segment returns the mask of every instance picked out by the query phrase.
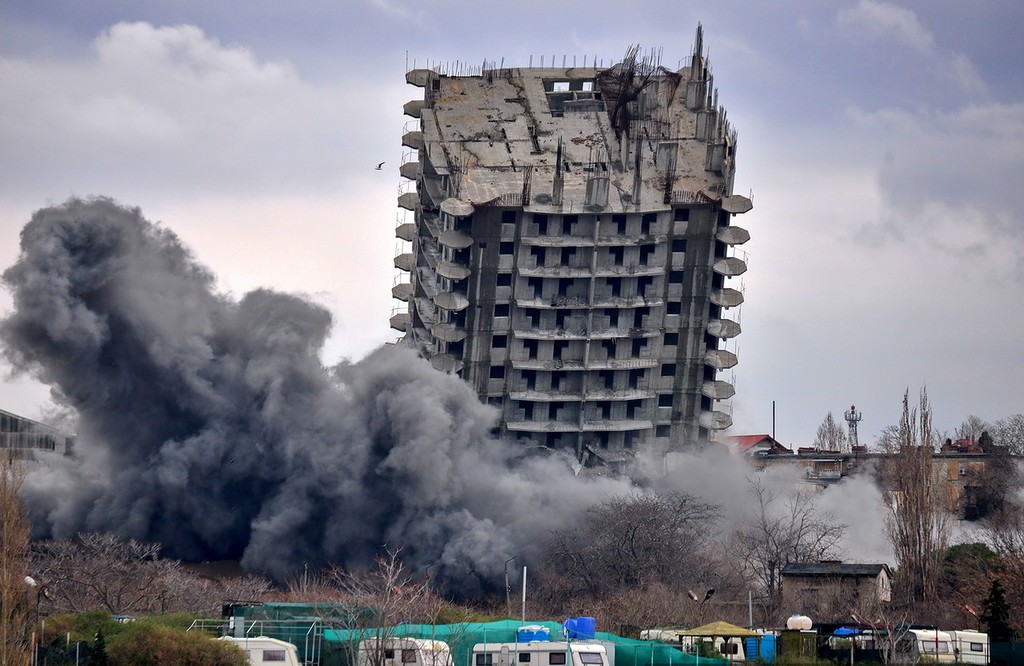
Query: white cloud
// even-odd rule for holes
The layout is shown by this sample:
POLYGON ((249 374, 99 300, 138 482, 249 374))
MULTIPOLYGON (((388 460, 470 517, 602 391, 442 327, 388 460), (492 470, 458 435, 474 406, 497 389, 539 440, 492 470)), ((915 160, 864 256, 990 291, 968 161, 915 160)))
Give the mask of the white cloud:
POLYGON ((382 132, 393 131, 378 113, 359 118, 355 100, 380 96, 357 83, 350 87, 316 88, 304 82, 288 63, 263 62, 247 49, 222 45, 193 26, 155 27, 147 23, 118 23, 94 41, 91 57, 82 61, 31 61, 9 58, 0 60, 0 84, 6 92, 0 103, 0 140, 9 154, 0 162, 0 175, 11 187, 37 191, 45 185, 50 196, 128 186, 170 191, 189 188, 205 192, 244 191, 254 187, 267 191, 325 191, 336 187, 346 159, 363 164, 371 162, 365 129, 379 123, 382 132))
POLYGON ((877 221, 862 228, 861 239, 879 242, 894 239, 910 242, 915 245, 928 244, 948 257, 966 261, 986 260, 990 270, 1005 277, 1024 278, 1024 229, 1021 224, 1024 190, 1007 187, 1006 175, 1024 173, 1024 103, 1010 104, 991 103, 966 106, 950 112, 922 110, 914 111, 887 109, 871 112, 853 108, 849 113, 857 131, 871 137, 886 149, 886 157, 878 167, 878 185, 885 201, 877 221))
POLYGON ((925 60, 932 77, 942 81, 950 81, 960 90, 973 94, 984 94, 985 88, 981 76, 970 59, 964 54, 941 48, 937 43, 933 33, 921 22, 913 11, 893 4, 874 0, 860 0, 856 6, 842 10, 838 16, 837 22, 841 28, 873 37, 875 41, 891 42, 900 47, 907 48, 925 60))
POLYGON ((923 54, 930 54, 935 48, 934 38, 931 32, 921 24, 914 12, 888 3, 871 0, 861 0, 856 6, 842 11, 839 15, 839 25, 866 30, 879 37, 890 37, 923 54))

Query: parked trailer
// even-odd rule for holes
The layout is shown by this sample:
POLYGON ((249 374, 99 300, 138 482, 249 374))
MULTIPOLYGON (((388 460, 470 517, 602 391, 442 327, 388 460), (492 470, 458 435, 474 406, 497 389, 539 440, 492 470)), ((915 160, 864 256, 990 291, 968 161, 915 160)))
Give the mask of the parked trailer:
POLYGON ((380 637, 361 640, 358 647, 357 666, 454 666, 450 648, 446 642, 427 639, 400 637, 380 637))
POLYGON ((300 666, 296 648, 292 643, 264 636, 250 637, 240 637, 224 636, 216 639, 229 642, 237 646, 244 651, 249 661, 252 666, 261 666, 272 662, 275 666, 300 666))
POLYGON ((952 640, 953 650, 956 661, 966 664, 974 664, 987 665, 991 662, 990 643, 988 633, 971 630, 949 630, 949 634, 952 640))
POLYGON ((482 643, 474 645, 471 666, 609 666, 608 654, 604 645, 582 641, 537 641, 524 643, 482 643))
POLYGON ((661 642, 678 647, 686 653, 693 655, 698 654, 701 643, 711 646, 719 652, 723 657, 732 661, 746 661, 747 639, 739 637, 724 637, 696 636, 686 635, 686 629, 662 629, 654 628, 640 631, 640 640, 661 642))
MULTIPOLYGON (((910 644, 908 651, 912 658, 916 657, 923 661, 930 661, 944 663, 952 663, 956 660, 953 650, 952 636, 948 632, 930 629, 908 629, 905 637, 910 644)), ((898 652, 903 652, 901 645, 897 642, 898 652)))

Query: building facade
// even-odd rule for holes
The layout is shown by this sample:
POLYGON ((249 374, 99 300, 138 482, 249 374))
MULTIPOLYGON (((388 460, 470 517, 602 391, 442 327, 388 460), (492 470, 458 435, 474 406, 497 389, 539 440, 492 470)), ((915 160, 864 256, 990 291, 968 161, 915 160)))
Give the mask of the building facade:
POLYGON ((39 453, 50 452, 65 455, 73 448, 74 437, 61 432, 55 428, 0 409, 0 456, 23 460, 36 460, 39 453))
POLYGON ((782 607, 785 612, 809 615, 818 622, 837 620, 842 622, 849 621, 851 611, 874 610, 891 601, 891 572, 887 564, 870 564, 830 562, 788 564, 781 570, 782 592, 782 607))
POLYGON ((402 165, 397 235, 404 243, 394 263, 402 272, 392 294, 401 302, 390 323, 438 369, 458 374, 475 388, 481 399, 501 410, 500 435, 548 447, 571 449, 582 464, 619 463, 640 447, 677 448, 706 441, 732 424, 729 411, 716 405, 734 394, 733 386, 717 376, 738 362, 728 345, 741 328, 728 311, 742 304, 743 294, 730 281, 747 270, 736 249, 750 234, 730 221, 753 206, 747 197, 733 195, 736 137, 719 106, 699 27, 692 56, 675 72, 634 48, 613 67, 502 68, 489 63, 470 72, 412 69, 406 78, 423 96, 404 105, 411 121, 402 143, 410 149, 402 165))

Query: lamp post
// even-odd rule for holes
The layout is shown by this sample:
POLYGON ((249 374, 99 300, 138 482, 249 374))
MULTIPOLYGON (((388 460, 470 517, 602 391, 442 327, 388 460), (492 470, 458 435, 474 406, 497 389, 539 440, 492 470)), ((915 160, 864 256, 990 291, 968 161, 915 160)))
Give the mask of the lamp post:
POLYGON ((35 590, 35 615, 32 636, 33 649, 32 656, 32 665, 38 664, 39 652, 39 648, 42 642, 42 637, 41 633, 37 635, 36 631, 40 625, 40 611, 39 609, 41 597, 46 595, 48 588, 44 585, 40 585, 32 576, 25 576, 24 581, 28 587, 35 590))
POLYGON ((504 561, 504 578, 506 597, 506 613, 509 613, 510 603, 510 587, 508 569, 509 564, 517 559, 517 556, 513 556, 504 561))

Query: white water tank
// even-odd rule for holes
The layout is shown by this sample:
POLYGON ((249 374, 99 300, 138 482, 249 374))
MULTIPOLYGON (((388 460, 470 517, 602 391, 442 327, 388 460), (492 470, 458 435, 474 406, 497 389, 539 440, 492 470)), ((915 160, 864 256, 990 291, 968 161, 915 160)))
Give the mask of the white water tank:
POLYGON ((793 614, 787 620, 787 629, 794 630, 810 630, 813 625, 811 618, 805 615, 793 614))

